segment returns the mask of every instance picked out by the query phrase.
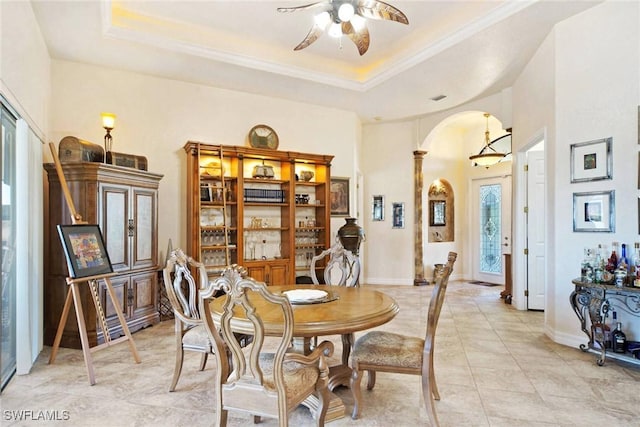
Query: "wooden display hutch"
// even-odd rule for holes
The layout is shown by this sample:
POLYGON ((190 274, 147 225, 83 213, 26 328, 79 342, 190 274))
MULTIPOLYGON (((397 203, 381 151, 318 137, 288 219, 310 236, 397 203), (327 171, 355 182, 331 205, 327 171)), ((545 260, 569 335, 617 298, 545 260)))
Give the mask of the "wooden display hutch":
POLYGON ((204 264, 211 276, 227 265, 235 263, 245 266, 252 277, 269 285, 295 284, 297 276, 308 276, 312 256, 330 246, 330 163, 334 156, 271 150, 239 146, 214 145, 190 141, 184 146, 187 156, 187 231, 187 252, 204 264), (303 181, 301 177, 308 178, 313 173, 310 179, 303 181))
MULTIPOLYGON (((131 332, 158 322, 157 297, 158 246, 157 237, 158 210, 158 189, 162 175, 135 169, 94 162, 78 162, 62 164, 66 181, 77 211, 86 222, 100 226, 114 271, 120 274, 111 279, 128 327, 131 332)), ((52 163, 43 165, 48 177, 48 200, 45 204, 45 233, 44 264, 45 272, 44 295, 44 343, 52 346, 67 294, 67 265, 56 228, 58 224, 71 224, 71 219, 59 178, 52 163)), ((104 341, 101 330, 97 326, 97 314, 87 287, 81 287, 81 296, 89 342, 92 347, 104 341)), ((108 296, 106 286, 101 282, 99 295, 107 320, 111 337, 115 339, 123 334, 122 328, 108 296)), ((61 347, 82 348, 75 316, 68 316, 61 343, 61 347)))

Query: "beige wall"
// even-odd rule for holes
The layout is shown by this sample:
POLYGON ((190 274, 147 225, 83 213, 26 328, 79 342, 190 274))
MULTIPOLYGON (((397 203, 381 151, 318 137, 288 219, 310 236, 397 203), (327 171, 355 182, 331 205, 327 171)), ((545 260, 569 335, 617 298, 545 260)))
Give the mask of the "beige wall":
MULTIPOLYGON (((365 270, 364 279, 367 283, 388 284, 413 284, 414 274, 414 162, 413 151, 418 150, 428 151, 423 162, 424 189, 423 202, 427 200, 426 190, 431 182, 438 178, 447 179, 452 185, 455 196, 455 211, 456 225, 454 242, 428 243, 428 211, 423 204, 424 247, 423 259, 426 279, 430 279, 434 264, 446 261, 448 251, 456 251, 459 255, 453 279, 468 279, 471 274, 471 258, 464 255, 470 253, 471 240, 465 225, 471 218, 467 202, 469 198, 469 184, 473 178, 511 174, 511 161, 488 169, 472 167, 468 159, 469 154, 477 154, 482 147, 485 127, 463 133, 446 128, 446 124, 460 114, 471 112, 480 116, 484 112, 488 112, 500 119, 511 120, 511 112, 502 109, 511 103, 503 101, 505 96, 511 97, 511 91, 506 92, 470 102, 454 109, 410 120, 390 123, 368 124, 363 126, 363 138, 362 169, 364 173, 364 227, 368 237, 364 257, 365 270), (384 195, 386 206, 385 221, 378 222, 371 221, 371 197, 378 194, 384 195), (405 229, 393 229, 390 215, 392 202, 405 202, 405 229)), ((497 120, 490 127, 491 134, 497 137, 500 131, 497 120)))
MULTIPOLYGON (((102 145, 104 133, 100 123, 100 113, 106 110, 117 115, 115 128, 112 132, 114 151, 147 156, 150 171, 164 174, 160 188, 159 217, 159 250, 164 252, 170 237, 174 247, 186 244, 186 171, 186 156, 182 148, 189 139, 217 144, 244 145, 246 136, 250 128, 258 123, 268 124, 278 132, 280 140, 279 149, 335 155, 332 165, 332 175, 354 177, 357 162, 354 155, 361 124, 354 113, 232 91, 123 71, 64 61, 52 61, 52 107, 50 140, 57 142, 67 134, 102 145)), ((345 222, 340 217, 332 221, 333 233, 345 222)))
POLYGON ((42 138, 46 135, 48 122, 50 86, 50 60, 47 48, 42 37, 31 6, 28 2, 8 2, 2 1, 0 7, 0 91, 25 120, 38 136, 42 138))
MULTIPOLYGON (((547 196, 545 201, 546 215, 546 231, 545 238, 548 243, 546 252, 547 270, 547 283, 553 283, 549 275, 556 263, 556 248, 553 243, 556 206, 553 202, 556 182, 555 166, 556 162, 553 148, 556 144, 555 118, 556 114, 555 98, 556 88, 555 78, 556 68, 556 49, 555 30, 553 30, 540 46, 513 86, 513 101, 514 133, 512 143, 513 153, 524 153, 539 138, 545 139, 545 159, 547 196)), ((519 160, 524 161, 523 155, 516 154, 514 167, 516 178, 514 189, 514 200, 519 209, 514 214, 514 254, 522 254, 526 246, 527 233, 526 229, 527 219, 523 208, 527 203, 525 179, 520 172, 523 168, 517 164, 519 160)), ((520 309, 526 308, 526 300, 523 295, 527 285, 527 266, 523 257, 514 257, 513 284, 513 303, 520 309)), ((545 292, 548 302, 555 300, 555 286, 547 286, 545 292)), ((549 303, 546 307, 545 313, 548 318, 559 308, 549 303)))
MULTIPOLYGON (((556 95, 555 99, 556 143, 552 150, 556 162, 551 173, 555 180, 554 204, 556 209, 553 246, 556 250, 556 261, 549 278, 549 285, 557 288, 550 303, 558 308, 547 321, 557 341, 573 343, 571 339, 578 335, 583 343, 578 321, 567 302, 572 289, 571 280, 578 276, 584 247, 594 247, 599 243, 606 244, 610 250, 612 241, 631 244, 640 240, 638 236, 638 107, 640 103, 640 2, 607 2, 559 24, 556 29, 556 95), (613 137, 613 180, 570 184, 570 144, 606 137, 613 137), (615 233, 573 233, 572 228, 572 197, 575 192, 615 190, 615 233)), ((635 333, 627 333, 627 339, 640 339, 640 323, 635 319, 635 333)), ((628 315, 618 310, 627 331, 629 326, 628 315)))
POLYGON ((364 283, 389 284, 413 284, 413 237, 414 233, 413 196, 413 153, 415 149, 415 134, 411 122, 399 122, 364 127, 363 134, 362 170, 364 177, 364 208, 362 225, 365 230, 367 237, 363 254, 365 270, 363 276, 364 283), (392 202, 405 202, 405 229, 392 229, 392 202), (385 196, 384 221, 372 221, 372 195, 381 195, 385 196))

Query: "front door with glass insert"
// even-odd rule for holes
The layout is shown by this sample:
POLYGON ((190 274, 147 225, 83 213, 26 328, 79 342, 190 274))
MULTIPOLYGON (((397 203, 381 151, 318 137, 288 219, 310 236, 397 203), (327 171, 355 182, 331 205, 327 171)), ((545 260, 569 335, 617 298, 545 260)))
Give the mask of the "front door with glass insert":
POLYGON ((473 180, 472 225, 471 229, 473 246, 473 276, 471 280, 504 285, 505 268, 503 255, 510 252, 511 228, 511 177, 496 178, 473 180))

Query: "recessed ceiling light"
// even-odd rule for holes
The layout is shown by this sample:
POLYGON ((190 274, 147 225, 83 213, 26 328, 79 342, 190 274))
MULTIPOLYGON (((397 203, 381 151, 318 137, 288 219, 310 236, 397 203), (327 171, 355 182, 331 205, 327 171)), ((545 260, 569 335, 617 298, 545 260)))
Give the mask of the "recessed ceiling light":
POLYGON ((446 95, 441 94, 436 96, 435 96, 431 98, 429 98, 433 101, 439 101, 447 97, 446 96, 446 95))

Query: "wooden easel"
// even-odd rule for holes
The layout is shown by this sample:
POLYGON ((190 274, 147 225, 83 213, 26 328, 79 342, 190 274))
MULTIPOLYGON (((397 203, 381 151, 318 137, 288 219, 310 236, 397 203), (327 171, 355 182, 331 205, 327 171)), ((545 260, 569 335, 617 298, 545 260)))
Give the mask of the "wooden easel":
MULTIPOLYGON (((90 385, 96 384, 91 353, 127 340, 136 364, 141 362, 134 342, 123 315, 110 279, 118 273, 110 273, 76 279, 67 277, 66 282, 69 287, 48 364, 53 364, 57 354, 71 305, 72 299, 74 304, 85 364, 90 385), (104 338, 104 343, 90 348, 80 294, 78 286, 81 283, 88 283, 99 322, 104 338), (98 291, 98 283, 102 279, 106 286, 114 308, 125 335, 112 341, 109 331, 105 313, 100 302, 98 291)), ((50 148, 63 193, 71 215, 72 224, 86 224, 87 222, 82 220, 82 216, 76 212, 54 144, 50 143, 50 148)))

